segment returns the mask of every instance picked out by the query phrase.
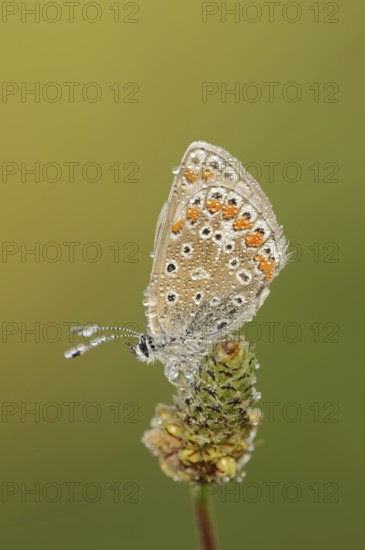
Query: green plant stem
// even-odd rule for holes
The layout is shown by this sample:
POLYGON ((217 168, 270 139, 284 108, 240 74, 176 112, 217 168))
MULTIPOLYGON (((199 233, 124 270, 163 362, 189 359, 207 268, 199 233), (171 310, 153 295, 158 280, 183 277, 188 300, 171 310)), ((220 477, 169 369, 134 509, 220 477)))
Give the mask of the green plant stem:
POLYGON ((198 486, 191 489, 195 519, 201 550, 218 550, 217 542, 214 531, 211 512, 206 493, 203 486, 198 486))

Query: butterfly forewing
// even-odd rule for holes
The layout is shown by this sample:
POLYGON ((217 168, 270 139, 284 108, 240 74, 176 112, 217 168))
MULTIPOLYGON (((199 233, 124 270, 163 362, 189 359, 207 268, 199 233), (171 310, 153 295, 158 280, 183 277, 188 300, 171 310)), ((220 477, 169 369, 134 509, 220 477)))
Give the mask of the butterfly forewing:
POLYGON ((147 315, 150 332, 156 337, 166 335, 173 338, 205 337, 213 338, 224 331, 239 327, 242 323, 251 319, 268 294, 268 285, 284 265, 286 244, 269 202, 259 185, 228 152, 203 142, 194 142, 188 149, 176 174, 169 198, 160 215, 156 231, 154 259, 149 290, 147 315))

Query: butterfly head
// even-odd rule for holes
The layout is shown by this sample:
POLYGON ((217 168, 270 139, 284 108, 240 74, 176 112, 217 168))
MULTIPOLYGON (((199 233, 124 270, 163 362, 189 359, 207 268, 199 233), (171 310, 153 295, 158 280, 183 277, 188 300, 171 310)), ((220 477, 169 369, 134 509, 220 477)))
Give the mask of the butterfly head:
POLYGON ((141 334, 138 341, 136 345, 128 345, 128 346, 132 352, 140 361, 148 363, 153 362, 156 357, 156 347, 155 343, 153 339, 150 335, 145 334, 141 334))

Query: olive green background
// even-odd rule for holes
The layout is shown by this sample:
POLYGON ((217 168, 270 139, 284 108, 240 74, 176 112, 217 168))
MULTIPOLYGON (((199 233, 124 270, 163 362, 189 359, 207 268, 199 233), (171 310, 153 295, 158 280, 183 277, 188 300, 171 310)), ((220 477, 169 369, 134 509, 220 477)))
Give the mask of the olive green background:
MULTIPOLYGON (((189 143, 200 138, 225 148, 245 163, 258 163, 263 169, 259 179, 296 254, 272 286, 271 296, 260 311, 250 334, 257 333, 257 354, 261 364, 256 388, 263 393, 262 402, 278 402, 271 420, 268 405, 256 440, 263 440, 247 466, 246 488, 234 487, 237 496, 219 492, 213 498, 219 537, 223 549, 360 547, 364 444, 360 429, 363 395, 362 352, 355 350, 360 339, 359 282, 363 279, 364 257, 360 240, 364 194, 359 166, 364 87, 361 48, 363 14, 355 2, 341 2, 338 23, 323 23, 324 3, 320 3, 320 23, 313 23, 312 2, 300 2, 304 14, 298 23, 288 23, 281 15, 282 2, 272 24, 265 9, 258 23, 222 21, 219 14, 202 23, 200 2, 140 2, 136 23, 114 22, 109 2, 104 4, 102 20, 93 24, 83 21, 77 9, 74 23, 68 23, 65 8, 60 23, 21 21, 19 13, 1 24, 2 82, 58 83, 64 92, 58 102, 22 100, 19 93, 0 102, 0 162, 28 163, 98 162, 103 172, 99 182, 86 182, 78 168, 74 182, 70 182, 65 168, 58 182, 21 180, 20 173, 1 181, 1 241, 21 247, 56 243, 62 252, 58 262, 17 254, 2 257, 0 297, 2 329, 0 390, 2 406, 15 407, 13 416, 1 415, 1 534, 7 549, 99 549, 196 548, 188 489, 165 477, 141 440, 159 401, 171 403, 173 389, 164 377, 161 364, 150 366, 137 362, 124 346, 110 344, 70 363, 62 355, 71 344, 66 322, 135 323, 143 330, 145 321, 141 295, 149 280, 154 231, 159 211, 169 192, 173 166, 178 164, 189 143), (213 96, 202 102, 202 82, 258 84, 264 96, 256 102, 213 96), (128 171, 127 162, 138 164, 137 182, 114 182, 110 166, 120 162, 122 180, 128 171), (87 82, 98 82, 104 94, 94 104, 82 98, 80 90, 87 82), (284 101, 281 89, 289 82, 297 82, 304 92, 299 102, 284 101), (103 253, 99 262, 88 261, 80 255, 83 245, 96 241, 103 253), (32 495, 22 495, 21 482, 30 488, 37 482, 50 491, 37 503, 32 495), (82 495, 81 488, 89 483, 98 484, 103 493, 95 504, 82 495), (298 182, 290 182, 281 168, 291 162, 299 164, 303 172, 298 182), (40 406, 40 422, 16 412, 16 408, 40 406), (337 102, 323 102, 331 89, 322 89, 330 81, 338 84, 337 102), (64 82, 80 82, 73 104, 68 101, 64 82), (133 88, 122 89, 128 81, 139 85, 134 104, 122 101, 133 88), (70 423, 65 402, 77 402, 75 421, 70 423), (78 482, 74 502, 69 502, 66 482, 78 482), (121 101, 115 103, 109 85, 120 82, 121 101), (65 242, 81 243, 70 263, 65 242), (20 491, 4 497, 5 482, 13 482, 20 491), (325 163, 338 164, 337 182, 324 180, 334 167, 325 163), (264 82, 279 82, 272 102, 264 82), (271 182, 266 162, 281 163, 271 182), (51 423, 52 402, 63 411, 60 418, 51 423), (103 417, 91 423, 95 409, 87 403, 97 403, 103 417), (317 81, 321 90, 318 103, 309 88, 317 81), (116 263, 110 246, 117 242, 122 254, 116 263), (49 502, 56 494, 51 482, 63 488, 58 502, 49 502), (111 484, 120 486, 120 502, 114 502, 111 484), (40 340, 25 330, 40 324, 40 340), (317 162, 321 168, 317 183, 310 168, 317 162), (269 498, 268 483, 278 483, 273 500, 269 498), (278 323, 273 340, 269 336, 268 323, 278 323), (115 403, 119 404, 120 414, 115 423, 115 403), (290 502, 299 486, 298 502, 290 502)), ((134 9, 120 3, 121 19, 134 9)))

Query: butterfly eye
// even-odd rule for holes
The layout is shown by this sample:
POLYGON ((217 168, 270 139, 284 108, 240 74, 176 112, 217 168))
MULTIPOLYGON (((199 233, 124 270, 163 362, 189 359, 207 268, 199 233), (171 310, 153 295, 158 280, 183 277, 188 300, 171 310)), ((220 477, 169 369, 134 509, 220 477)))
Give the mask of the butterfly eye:
POLYGON ((138 347, 140 351, 145 357, 149 357, 149 353, 148 348, 146 343, 146 339, 143 334, 140 340, 138 347))
POLYGON ((147 335, 146 338, 148 343, 152 350, 155 350, 156 348, 156 346, 155 346, 153 338, 151 336, 147 335))

